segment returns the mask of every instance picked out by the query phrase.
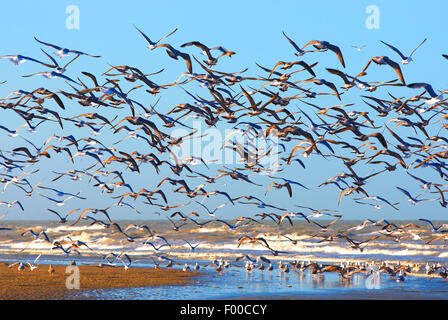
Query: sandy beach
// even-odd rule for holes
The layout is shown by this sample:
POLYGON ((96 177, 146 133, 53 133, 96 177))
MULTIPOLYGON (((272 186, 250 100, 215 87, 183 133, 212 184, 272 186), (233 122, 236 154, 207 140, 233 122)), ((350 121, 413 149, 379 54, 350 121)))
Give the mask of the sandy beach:
POLYGON ((10 268, 4 263, 0 263, 0 300, 19 300, 23 299, 30 300, 71 299, 83 298, 82 291, 92 289, 129 288, 174 285, 186 285, 195 277, 201 274, 173 269, 132 268, 125 270, 121 267, 116 267, 78 266, 80 278, 80 289, 66 289, 66 281, 70 274, 66 273, 67 266, 54 266, 55 273, 49 274, 47 265, 42 265, 32 271, 27 267, 22 271, 18 271, 17 266, 10 268))

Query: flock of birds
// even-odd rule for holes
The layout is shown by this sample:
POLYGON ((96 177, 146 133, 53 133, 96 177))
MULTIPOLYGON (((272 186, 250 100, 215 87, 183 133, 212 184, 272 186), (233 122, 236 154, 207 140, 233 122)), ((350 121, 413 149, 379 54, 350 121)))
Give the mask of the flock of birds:
MULTIPOLYGON (((330 209, 318 209, 296 205, 297 210, 289 211, 252 195, 233 195, 230 189, 220 190, 212 187, 219 179, 231 179, 232 184, 240 183, 263 188, 253 177, 268 179, 266 194, 285 189, 290 197, 296 192, 310 188, 299 182, 279 176, 289 167, 293 170, 306 169, 308 156, 320 157, 343 165, 345 170, 322 182, 318 187, 333 186, 339 190, 338 204, 346 197, 357 194, 356 203, 378 209, 385 205, 398 211, 397 203, 381 195, 373 195, 367 188, 368 182, 380 175, 390 174, 395 170, 404 172, 426 192, 435 195, 428 199, 399 186, 395 187, 414 205, 429 201, 438 201, 443 208, 448 204, 445 198, 448 176, 448 140, 446 136, 448 112, 444 91, 435 90, 429 83, 407 83, 405 68, 424 41, 407 56, 390 44, 383 42, 392 55, 371 57, 356 75, 344 72, 346 65, 341 48, 329 42, 313 40, 301 47, 284 33, 297 59, 292 61, 279 61, 272 67, 257 65, 262 75, 247 76, 248 68, 235 72, 218 70, 218 63, 237 54, 220 46, 210 47, 198 41, 186 42, 179 47, 167 42, 177 29, 155 42, 136 26, 150 52, 163 50, 185 70, 176 80, 168 83, 156 83, 152 78, 165 70, 147 73, 131 65, 112 66, 99 77, 85 70, 77 77, 68 75, 70 65, 79 58, 92 59, 100 57, 35 39, 44 54, 44 58, 34 58, 18 54, 0 56, 16 65, 28 62, 46 69, 23 77, 41 76, 65 83, 66 89, 50 90, 42 87, 29 91, 21 89, 9 93, 0 103, 4 113, 23 120, 23 124, 14 130, 6 123, 0 125, 1 131, 17 141, 13 150, 0 150, 0 181, 4 193, 13 186, 26 197, 40 196, 55 206, 62 207, 72 198, 79 206, 87 197, 31 180, 39 175, 38 163, 43 159, 68 159, 74 168, 64 172, 55 171, 51 181, 70 179, 75 182, 86 176, 91 185, 101 191, 104 201, 111 195, 114 203, 105 208, 79 208, 63 212, 59 209, 48 209, 63 224, 85 222, 102 226, 123 237, 124 242, 141 242, 153 248, 157 260, 171 266, 174 262, 169 256, 170 241, 147 225, 129 225, 126 229, 112 219, 111 208, 119 207, 140 213, 135 204, 139 199, 150 211, 162 210, 175 232, 186 226, 201 228, 208 224, 221 225, 236 233, 237 248, 250 244, 262 245, 273 257, 288 253, 277 250, 265 237, 248 235, 243 231, 246 226, 270 221, 280 226, 284 224, 294 225, 298 220, 316 228, 312 235, 322 242, 340 240, 356 250, 362 251, 369 241, 382 237, 397 240, 409 238, 427 243, 447 240, 448 225, 436 227, 430 220, 422 219, 433 230, 427 239, 410 230, 421 227, 412 224, 402 225, 369 219, 349 230, 336 230, 335 225, 343 216, 330 209), (198 156, 177 158, 173 150, 187 140, 203 138, 186 121, 195 118, 210 127, 231 126, 233 134, 245 139, 245 144, 228 138, 221 148, 233 150, 241 159, 234 167, 224 166, 214 174, 192 169, 197 165, 208 169, 213 162, 198 156), (157 105, 159 100, 151 105, 136 98, 136 92, 149 98, 161 96, 164 91, 179 86, 189 99, 165 110, 157 105), (242 216, 230 220, 216 217, 216 213, 225 206, 240 204, 261 211, 251 216, 242 216), (21 134, 24 127, 37 136, 43 126, 57 126, 67 134, 47 136, 42 144, 30 141, 21 134), (334 54, 339 67, 326 68, 325 74, 317 75, 316 64, 302 59, 319 57, 327 52, 334 54), (413 96, 401 97, 389 92, 386 98, 375 97, 372 93, 379 89, 406 88, 420 90, 413 96), (395 75, 395 79, 380 81, 365 80, 373 65, 386 66, 382 73, 395 75), (170 185, 178 197, 186 197, 197 204, 195 211, 183 210, 190 203, 174 204, 168 200, 170 185), (378 227, 379 236, 361 241, 356 239, 356 232, 367 227, 378 227), (358 110, 349 108, 355 103, 342 104, 345 95, 356 90, 362 91, 358 110), (137 174, 149 185, 155 180, 155 186, 137 189, 132 181, 137 174), (435 172, 441 182, 431 182, 420 176, 423 170, 435 172), (169 134, 170 127, 190 130, 189 134, 177 138, 169 134), (203 203, 208 198, 225 199, 224 203, 212 208, 203 203), (269 166, 263 165, 263 159, 272 155, 275 146, 277 161, 269 166), (324 106, 316 99, 326 95, 325 105, 333 98, 338 101, 336 105, 324 106), (79 168, 78 156, 92 161, 87 168, 79 168), (104 132, 120 138, 111 145, 109 139, 100 139, 104 132), (252 142, 262 135, 267 143, 263 149, 252 142), (186 86, 199 85, 203 93, 197 95, 186 86), (360 167, 378 169, 367 175, 360 174, 360 167), (314 219, 322 216, 334 220, 324 225, 314 219), (77 136, 81 129, 91 131, 90 135, 77 136), (166 168, 171 170, 167 176, 156 179, 166 168), (64 115, 81 109, 88 110, 71 116, 64 115), (196 58, 193 54, 201 52, 206 60, 196 58), (56 59, 70 58, 63 66, 56 59), (151 168, 151 173, 143 175, 145 166, 151 168), (379 125, 380 118, 387 119, 384 125, 379 125), (202 180, 203 184, 195 185, 194 179, 202 180)), ((93 251, 87 243, 67 237, 61 240, 50 239, 45 230, 22 230, 21 236, 45 241, 68 256, 82 253, 82 249, 93 251)), ((303 270, 310 268, 315 272, 338 272, 345 276, 364 269, 364 265, 319 265, 311 262, 307 264, 292 263, 290 267, 303 270)), ((132 261, 128 254, 109 253, 103 257, 107 264, 122 263, 128 269, 132 261)), ((258 267, 263 270, 268 259, 243 256, 248 270, 258 267)), ((20 198, 11 202, 1 201, 0 205, 25 210, 20 198)), ((382 265, 382 269, 393 275, 404 269, 382 265)), ((228 266, 220 260, 213 263, 220 272, 228 266)), ((185 246, 193 251, 197 246, 184 239, 185 246)), ((289 267, 282 264, 280 269, 287 272, 289 267)), ((298 241, 282 235, 288 241, 298 241)))

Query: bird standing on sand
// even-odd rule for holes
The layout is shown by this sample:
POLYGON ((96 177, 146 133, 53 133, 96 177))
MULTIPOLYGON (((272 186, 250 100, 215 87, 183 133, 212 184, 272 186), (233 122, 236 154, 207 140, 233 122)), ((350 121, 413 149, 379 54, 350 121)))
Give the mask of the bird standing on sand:
POLYGON ((396 281, 399 282, 404 282, 405 280, 405 273, 401 271, 400 271, 398 275, 397 276, 396 281))
POLYGON ((22 273, 25 268, 24 264, 22 262, 18 263, 17 262, 9 265, 7 266, 10 268, 11 268, 15 266, 16 265, 18 265, 17 271, 18 269, 19 273, 22 273))
POLYGON ((198 263, 196 262, 194 267, 194 271, 196 272, 199 271, 200 267, 198 263))

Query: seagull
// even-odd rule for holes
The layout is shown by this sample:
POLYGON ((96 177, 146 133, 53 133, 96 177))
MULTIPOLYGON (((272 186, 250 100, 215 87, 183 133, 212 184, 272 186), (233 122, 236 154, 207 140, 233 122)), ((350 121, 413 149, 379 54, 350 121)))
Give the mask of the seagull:
POLYGON ((160 47, 165 47, 168 55, 170 57, 173 59, 178 60, 179 55, 185 61, 187 68, 190 74, 193 74, 191 59, 189 54, 182 52, 176 49, 169 44, 159 44, 154 47, 154 49, 160 47))
POLYGON ((131 229, 136 229, 134 230, 142 231, 146 230, 151 237, 153 236, 153 234, 150 228, 146 225, 137 225, 131 224, 123 231, 126 232, 131 229))
POLYGON ((60 58, 62 58, 69 55, 71 53, 78 55, 84 55, 96 58, 98 58, 101 56, 97 56, 82 52, 81 51, 73 50, 67 48, 63 48, 59 46, 41 41, 34 37, 34 39, 38 42, 42 44, 50 47, 56 50, 55 55, 56 55, 60 58))
POLYGON ((22 205, 19 200, 15 200, 11 202, 8 202, 10 203, 4 201, 0 201, 0 205, 5 205, 9 208, 10 208, 14 205, 16 204, 20 207, 23 212, 24 210, 24 209, 22 205))
POLYGON ((308 52, 312 52, 310 51, 305 51, 302 49, 292 40, 283 32, 282 32, 285 37, 296 50, 295 56, 301 56, 308 52))
POLYGON ((196 261, 194 268, 193 267, 194 272, 195 272, 199 271, 200 267, 198 263, 196 261))
POLYGON ((388 65, 394 70, 401 81, 402 81, 403 85, 406 85, 401 69, 398 63, 395 62, 388 57, 386 56, 376 56, 371 58, 362 71, 361 74, 365 72, 371 63, 372 61, 378 65, 388 65))
POLYGON ((254 269, 254 264, 250 261, 246 261, 245 268, 246 270, 250 272, 251 271, 254 269))
POLYGON ((71 196, 81 200, 86 200, 86 198, 81 197, 80 198, 79 193, 75 194, 69 193, 52 188, 48 187, 40 186, 38 186, 38 188, 48 190, 50 190, 56 193, 56 195, 60 197, 67 196, 71 196))
POLYGON ((190 41, 192 42, 188 42, 181 45, 181 47, 191 46, 195 46, 201 49, 203 54, 207 56, 208 57, 208 61, 204 61, 208 66, 216 65, 217 61, 217 59, 213 57, 212 56, 210 50, 212 50, 205 45, 198 41, 190 41))
POLYGON ((128 270, 131 265, 132 261, 128 254, 121 253, 118 257, 118 258, 122 263, 124 267, 125 270, 128 270))
POLYGON ((38 233, 36 233, 33 229, 29 229, 23 232, 22 232, 21 236, 23 236, 28 233, 31 233, 34 237, 36 239, 42 238, 40 237, 43 236, 43 239, 46 241, 51 243, 51 242, 46 232, 42 231, 38 233))
POLYGON ((340 215, 337 219, 333 220, 329 223, 326 225, 322 225, 314 221, 310 221, 313 223, 319 227, 320 227, 322 232, 327 232, 327 231, 330 226, 338 221, 339 221, 339 220, 341 216, 340 215))
POLYGON ((443 98, 443 94, 447 91, 445 90, 439 94, 436 93, 430 84, 426 83, 413 83, 408 85, 409 88, 418 89, 423 89, 429 94, 431 98, 425 101, 426 104, 434 104, 439 102, 444 99, 443 98))
POLYGON ((375 221, 370 219, 366 219, 360 224, 354 227, 347 229, 347 231, 353 230, 355 231, 359 231, 365 228, 370 225, 374 225, 376 223, 375 221))
POLYGON ((191 270, 188 264, 185 264, 182 270, 185 272, 189 272, 191 270))
MULTIPOLYGON (((423 218, 419 219, 419 220, 430 224, 432 228, 433 233, 439 233, 439 231, 439 230, 444 229, 448 229, 448 224, 443 224, 438 227, 435 227, 433 223, 430 220, 426 219, 421 219, 423 218)), ((443 230, 445 231, 440 231, 442 233, 447 233, 448 231, 448 230, 443 230)))
POLYGON ((23 63, 27 61, 30 61, 38 63, 48 67, 52 67, 51 66, 47 64, 33 58, 28 57, 20 55, 3 55, 5 56, 0 56, 0 59, 5 58, 9 59, 16 66, 23 63))
POLYGON ((39 254, 35 259, 32 264, 28 262, 29 263, 27 263, 30 269, 30 271, 32 271, 38 268, 38 266, 36 264, 37 260, 41 257, 41 254, 39 254))
POLYGON ((62 215, 57 212, 56 211, 51 209, 46 209, 49 211, 55 214, 59 217, 60 221, 58 221, 62 224, 66 223, 67 221, 68 216, 80 210, 80 208, 76 209, 75 209, 71 211, 63 217, 62 216, 62 215))
POLYGON ((45 198, 56 203, 57 206, 63 206, 67 200, 71 199, 75 196, 69 196, 62 200, 59 200, 48 197, 40 193, 38 194, 45 198))
POLYGON ((381 40, 382 43, 386 45, 393 50, 400 56, 402 60, 399 62, 402 64, 407 64, 412 61, 413 61, 411 57, 416 50, 428 39, 426 37, 411 53, 408 57, 407 57, 400 52, 397 48, 381 40))
POLYGON ((396 279, 397 282, 403 282, 405 281, 405 277, 403 272, 401 269, 396 279))
POLYGON ((341 51, 339 47, 330 43, 326 41, 324 41, 312 40, 302 48, 302 50, 308 46, 309 45, 313 45, 316 49, 326 51, 326 50, 330 50, 334 52, 337 56, 340 62, 345 69, 345 64, 341 51))
POLYGON ((284 183, 281 183, 271 182, 268 187, 265 193, 266 195, 272 185, 273 187, 277 189, 282 189, 280 188, 286 187, 288 191, 289 196, 292 197, 292 189, 291 184, 294 184, 302 187, 308 190, 309 190, 307 187, 302 184, 301 183, 290 180, 284 178, 280 178, 272 177, 274 179, 280 179, 284 181, 284 183))
POLYGON ((413 178, 421 183, 420 187, 425 190, 430 190, 431 188, 431 186, 446 187, 446 185, 443 185, 430 182, 418 177, 411 174, 407 171, 406 172, 407 174, 413 178))
POLYGON ((1 126, 0 124, 0 129, 6 131, 8 134, 8 136, 14 138, 18 136, 17 130, 12 130, 4 126, 1 126))
POLYGON ((137 30, 143 37, 148 43, 148 48, 152 50, 155 49, 159 42, 164 39, 168 37, 174 33, 178 30, 177 28, 173 31, 165 36, 161 38, 156 42, 151 41, 149 37, 144 34, 141 30, 134 25, 134 26, 137 30))
POLYGON ((356 49, 357 51, 361 51, 363 49, 361 48, 367 47, 365 45, 359 46, 352 45, 352 47, 356 49))
POLYGON ((395 205, 399 204, 397 203, 392 204, 386 199, 379 196, 364 196, 366 197, 358 198, 353 199, 356 200, 373 200, 378 202, 381 201, 389 205, 390 206, 394 209, 398 211, 399 210, 395 205))
POLYGON ((25 267, 23 263, 21 263, 23 262, 19 263, 18 267, 18 271, 21 272, 25 269, 25 267))
POLYGON ((195 245, 193 245, 188 241, 184 239, 182 240, 190 247, 192 252, 201 244, 199 243, 195 245))
POLYGON ((171 223, 173 226, 173 230, 175 231, 179 231, 181 227, 185 226, 188 223, 184 223, 180 225, 176 225, 174 221, 169 218, 167 218, 171 223))
POLYGON ((225 221, 220 219, 216 219, 215 221, 220 222, 226 225, 229 229, 229 231, 235 231, 238 226, 236 226, 232 225, 225 221))
POLYGON ((150 240, 153 238, 148 238, 144 243, 143 245, 145 246, 148 245, 152 246, 155 251, 158 251, 164 247, 171 247, 170 245, 166 243, 162 243, 161 245, 157 246, 153 243, 148 240, 150 240))
POLYGON ((411 194, 406 190, 399 187, 395 187, 398 189, 404 194, 408 197, 408 201, 412 203, 414 206, 420 202, 427 201, 434 201, 438 199, 417 199, 421 194, 415 197, 415 198, 411 196, 411 194))
POLYGON ((225 206, 226 206, 227 203, 224 203, 218 206, 213 210, 207 209, 209 208, 201 203, 202 202, 194 201, 197 203, 207 210, 207 211, 210 216, 214 216, 215 212, 219 209, 225 206))
POLYGON ((44 72, 38 72, 33 74, 22 76, 25 77, 30 77, 38 75, 42 75, 44 77, 48 79, 62 78, 63 79, 74 83, 79 85, 80 84, 76 81, 56 71, 46 71, 44 72))
POLYGON ((79 54, 74 57, 73 59, 68 62, 62 67, 60 67, 56 60, 50 55, 45 51, 42 49, 40 50, 51 60, 54 65, 52 67, 56 70, 54 71, 61 74, 64 73, 67 69, 68 65, 69 65, 78 58, 79 58, 80 55, 79 54))

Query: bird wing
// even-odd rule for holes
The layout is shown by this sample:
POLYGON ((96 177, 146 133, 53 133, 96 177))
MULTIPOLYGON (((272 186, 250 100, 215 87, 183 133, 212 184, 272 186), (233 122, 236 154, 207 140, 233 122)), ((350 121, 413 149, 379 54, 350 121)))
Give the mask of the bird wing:
POLYGON ((139 28, 134 25, 134 26, 137 30, 143 37, 148 43, 148 44, 153 45, 157 43, 152 42, 149 37, 144 34, 139 28))
POLYGON ((399 187, 395 187, 398 189, 407 196, 412 199, 412 198, 411 194, 407 191, 399 187))
POLYGON ((343 190, 340 194, 338 201, 338 205, 339 205, 342 197, 343 196, 346 194, 348 194, 352 192, 353 190, 353 188, 347 188, 343 190))
POLYGON ((384 61, 391 67, 392 67, 397 74, 399 78, 402 82, 405 86, 406 85, 401 69, 398 63, 397 63, 393 61, 387 57, 384 57, 384 61))
POLYGON ((309 66, 306 62, 302 61, 297 61, 297 65, 298 64, 308 71, 312 76, 315 76, 315 74, 310 65, 309 66))
POLYGON ((427 38, 425 38, 411 53, 409 56, 410 58, 416 50, 425 42, 426 42, 427 38))
POLYGON ((267 189, 266 188, 265 196, 267 194, 270 188, 274 185, 275 185, 275 183, 273 180, 269 185, 267 189))
POLYGON ((35 36, 34 39, 38 42, 42 44, 53 48, 57 50, 61 50, 62 48, 56 45, 55 45, 38 40, 35 36))
POLYGON ((377 132, 378 133, 374 133, 367 136, 369 137, 373 137, 377 138, 380 143, 382 144, 384 148, 387 148, 387 143, 384 137, 381 133, 377 132))
POLYGON ((296 43, 292 40, 283 32, 282 32, 283 34, 290 43, 298 52, 302 52, 302 49, 299 48, 296 43))
POLYGON ((320 43, 318 42, 320 41, 312 40, 306 44, 300 51, 301 51, 305 48, 310 45, 316 44, 320 43))
POLYGON ((324 84, 332 90, 335 94, 339 100, 341 100, 340 95, 335 85, 331 82, 325 81, 324 84))
POLYGON ((343 66, 345 69, 345 63, 343 58, 342 53, 339 47, 331 44, 328 44, 327 47, 336 54, 340 62, 343 66))
MULTIPOLYGON (((373 60, 373 58, 371 58, 363 69, 361 73, 360 74, 364 73, 367 69, 373 60)), ((357 75, 356 79, 358 77, 357 75)))
POLYGON ((188 70, 191 75, 193 72, 191 60, 190 56, 187 54, 181 54, 181 57, 185 60, 187 67, 188 70))
POLYGON ((288 191, 290 197, 292 197, 292 189, 290 183, 286 183, 286 185, 285 185, 288 191))
POLYGON ((436 229, 431 221, 427 219, 420 218, 419 220, 425 222, 429 223, 432 227, 434 229, 436 229))
POLYGON ((398 54, 402 59, 403 60, 404 60, 408 57, 406 57, 395 47, 381 40, 380 40, 382 43, 386 45, 398 54))
POLYGON ((424 83, 412 83, 408 85, 407 86, 414 89, 422 88, 426 90, 428 94, 432 97, 437 97, 438 95, 434 90, 430 84, 424 83))
POLYGON ((282 215, 279 220, 278 223, 279 225, 286 217, 290 223, 292 227, 293 223, 290 217, 290 213, 286 213, 282 215))
POLYGON ((282 61, 278 61, 271 71, 270 72, 269 77, 268 75, 268 79, 270 78, 273 73, 277 75, 280 75, 280 73, 276 72, 274 72, 276 68, 280 65, 282 65, 285 63, 282 61))
POLYGON ((24 210, 24 209, 21 203, 19 202, 21 201, 16 200, 15 203, 17 203, 20 207, 23 212, 24 210))

